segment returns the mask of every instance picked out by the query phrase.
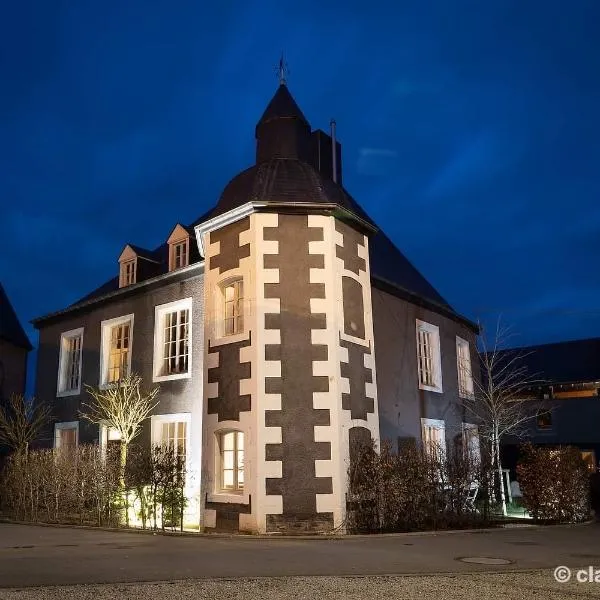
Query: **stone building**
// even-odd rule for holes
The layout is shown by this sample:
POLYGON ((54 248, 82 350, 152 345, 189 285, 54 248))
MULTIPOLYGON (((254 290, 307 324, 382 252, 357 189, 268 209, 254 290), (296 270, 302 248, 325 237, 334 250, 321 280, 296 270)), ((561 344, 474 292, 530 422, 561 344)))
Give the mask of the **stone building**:
POLYGON ((204 528, 265 532, 330 530, 344 524, 349 450, 354 441, 389 438, 400 444, 411 439, 428 447, 435 443, 477 442, 477 429, 466 420, 461 398, 472 393, 471 364, 475 365, 475 324, 456 313, 376 225, 342 185, 342 149, 334 134, 312 129, 283 81, 256 125, 256 162, 229 181, 214 208, 191 224, 174 223, 163 244, 150 251, 128 243, 119 258, 119 273, 116 277, 68 308, 35 320, 40 339, 36 394, 54 404, 57 419, 52 434, 55 445, 90 442, 106 443, 111 434, 77 420, 84 384, 110 385, 133 370, 149 385, 160 384, 160 404, 143 432, 143 442, 168 443, 187 455, 189 505, 186 519, 204 528))

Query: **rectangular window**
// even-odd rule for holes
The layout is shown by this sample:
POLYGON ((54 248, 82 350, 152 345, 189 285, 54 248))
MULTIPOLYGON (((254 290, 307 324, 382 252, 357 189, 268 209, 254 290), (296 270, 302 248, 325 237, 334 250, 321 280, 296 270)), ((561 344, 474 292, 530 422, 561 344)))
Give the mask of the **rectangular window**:
POLYGON ((232 492, 241 492, 244 488, 244 433, 240 431, 230 431, 219 434, 219 441, 221 472, 221 491, 232 492))
POLYGON ((188 356, 189 352, 188 337, 189 311, 184 309, 166 313, 164 319, 163 365, 162 374, 167 375, 187 373, 188 369, 188 356))
POLYGON ((440 349, 439 327, 417 320, 416 325, 416 335, 419 388, 437 392, 442 392, 441 358, 440 349))
POLYGON ((184 267, 188 265, 188 241, 187 239, 183 241, 172 245, 172 269, 178 269, 184 267))
POLYGON ((120 287, 122 287, 136 283, 136 259, 132 259, 121 263, 120 272, 120 287))
POLYGON ((433 457, 444 458, 446 454, 445 422, 443 420, 427 419, 421 419, 422 433, 423 449, 428 456, 433 457))
POLYGON ((191 372, 191 334, 192 298, 182 300, 155 307, 155 347, 154 370, 154 380, 172 379, 185 377, 189 377, 191 372))
POLYGON ((244 323, 243 322, 243 281, 241 279, 230 282, 223 286, 223 334, 226 336, 238 334, 243 332, 244 323))
POLYGON ((129 371, 128 365, 129 359, 130 323, 123 324, 111 327, 110 338, 108 373, 108 382, 115 382, 127 376, 129 371))
POLYGON ((173 421, 171 422, 165 422, 161 423, 160 444, 165 445, 172 449, 176 455, 185 457, 187 448, 187 423, 180 421, 173 421))
POLYGON ((58 384, 57 395, 72 395, 80 393, 81 385, 82 352, 83 328, 61 333, 59 365, 58 384))
POLYGON ((54 447, 58 449, 73 449, 77 447, 78 443, 79 421, 74 421, 72 422, 55 423, 54 434, 54 447))
POLYGON ((552 414, 551 410, 543 409, 537 412, 536 417, 536 424, 538 430, 552 430, 552 414))
POLYGON ((100 384, 104 385, 117 382, 129 376, 131 372, 132 344, 134 314, 124 316, 101 322, 101 346, 102 350, 101 359, 101 377, 100 384))
POLYGON ((152 443, 156 445, 166 446, 173 450, 176 456, 181 456, 186 460, 188 456, 189 438, 190 433, 191 413, 174 413, 172 414, 155 415, 151 417, 152 443))
POLYGON ((477 425, 468 423, 463 423, 463 447, 466 457, 471 465, 479 465, 481 461, 480 445, 480 441, 478 427, 477 425))
POLYGON ((458 384, 459 396, 463 398, 473 398, 473 381, 471 367, 470 349, 468 341, 456 336, 458 384))

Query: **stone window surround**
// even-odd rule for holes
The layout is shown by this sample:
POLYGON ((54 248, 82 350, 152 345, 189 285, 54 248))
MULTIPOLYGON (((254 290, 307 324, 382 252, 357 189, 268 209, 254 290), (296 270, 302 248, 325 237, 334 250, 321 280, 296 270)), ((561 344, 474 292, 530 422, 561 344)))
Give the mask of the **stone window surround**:
POLYGON ((134 313, 101 321, 101 344, 99 374, 99 387, 104 390, 111 385, 108 381, 108 371, 111 337, 110 333, 112 328, 116 326, 125 324, 129 321, 129 336, 128 359, 128 375, 131 374, 131 369, 133 342, 134 320, 134 313))
POLYGON ((80 327, 72 330, 61 332, 59 358, 59 365, 57 377, 57 397, 63 397, 77 395, 81 394, 83 346, 83 342, 84 328, 80 327), (77 388, 69 389, 64 389, 67 364, 67 355, 66 342, 70 339, 76 338, 80 336, 79 357, 79 365, 78 384, 77 388))
POLYGON ((192 369, 193 351, 192 337, 193 333, 193 301, 192 297, 186 298, 155 306, 155 320, 153 364, 153 382, 159 382, 180 379, 187 379, 191 378, 192 369), (188 367, 186 373, 178 373, 167 375, 160 375, 164 358, 163 354, 164 350, 164 319, 166 314, 188 309, 188 367))
POLYGON ((442 372, 442 367, 440 341, 439 327, 417 319, 416 322, 416 335, 417 373, 419 389, 440 393, 443 393, 442 372), (431 358, 434 382, 433 386, 427 385, 421 382, 421 377, 418 366, 420 358, 419 351, 419 331, 428 332, 432 339, 432 354, 431 358))
POLYGON ((471 399, 474 394, 472 367, 470 349, 470 345, 468 341, 456 335, 457 373, 458 371, 458 389, 459 397, 464 398, 471 399), (465 365, 461 365, 461 352, 460 347, 466 350, 465 360, 467 364, 465 365), (460 380, 464 378, 464 382, 460 380))
POLYGON ((61 439, 60 432, 64 430, 75 430, 76 447, 79 445, 79 421, 70 421, 68 422, 58 422, 54 424, 54 442, 53 447, 56 449, 61 447, 60 441, 61 439))

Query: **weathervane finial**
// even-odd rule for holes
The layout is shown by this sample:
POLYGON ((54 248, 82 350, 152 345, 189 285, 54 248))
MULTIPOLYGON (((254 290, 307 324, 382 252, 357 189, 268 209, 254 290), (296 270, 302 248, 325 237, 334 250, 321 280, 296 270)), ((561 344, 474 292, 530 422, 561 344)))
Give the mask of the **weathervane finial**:
POLYGON ((279 81, 281 86, 286 84, 286 77, 289 73, 289 70, 287 64, 284 60, 284 55, 282 51, 277 70, 279 81))

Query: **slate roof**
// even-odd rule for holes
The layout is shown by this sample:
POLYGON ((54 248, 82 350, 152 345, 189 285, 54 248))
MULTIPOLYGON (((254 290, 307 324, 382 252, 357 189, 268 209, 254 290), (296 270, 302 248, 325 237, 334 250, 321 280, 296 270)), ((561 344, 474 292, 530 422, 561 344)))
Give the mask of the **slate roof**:
POLYGON ((0 338, 18 347, 31 350, 32 346, 27 336, 20 323, 16 314, 1 283, 0 284, 0 338))
POLYGON ((556 384, 579 383, 600 381, 600 338, 585 339, 561 342, 511 349, 505 352, 518 352, 522 357, 520 364, 527 367, 528 372, 537 379, 556 384))
POLYGON ((257 124, 256 131, 263 124, 274 119, 281 118, 295 118, 309 125, 309 123, 289 91, 288 87, 284 83, 280 85, 257 124))
MULTIPOLYGON (((362 228, 373 234, 370 240, 370 262, 372 279, 382 284, 386 290, 406 298, 413 302, 418 301, 433 310, 437 310, 450 317, 459 320, 477 331, 477 326, 458 314, 370 218, 362 208, 344 188, 322 174, 314 166, 296 156, 292 158, 272 155, 238 174, 226 185, 215 207, 185 228, 192 233, 195 226, 209 219, 228 212, 249 202, 257 202, 285 204, 295 208, 307 203, 325 205, 334 212, 339 208, 357 219, 362 228)), ((306 125, 306 130, 298 135, 310 135, 310 125, 285 85, 281 84, 271 99, 256 127, 257 140, 262 135, 259 130, 261 125, 279 119, 286 123, 293 119, 306 125)), ((168 270, 168 249, 165 243, 152 251, 132 246, 141 255, 145 255, 160 263, 157 272, 165 274, 168 270)), ((115 277, 69 307, 74 308, 78 305, 106 295, 118 289, 119 278, 115 277)), ((269 127, 275 127, 276 136, 285 136, 287 131, 284 124, 279 131, 273 122, 269 127)), ((303 144, 307 139, 300 139, 298 143, 303 144)))

